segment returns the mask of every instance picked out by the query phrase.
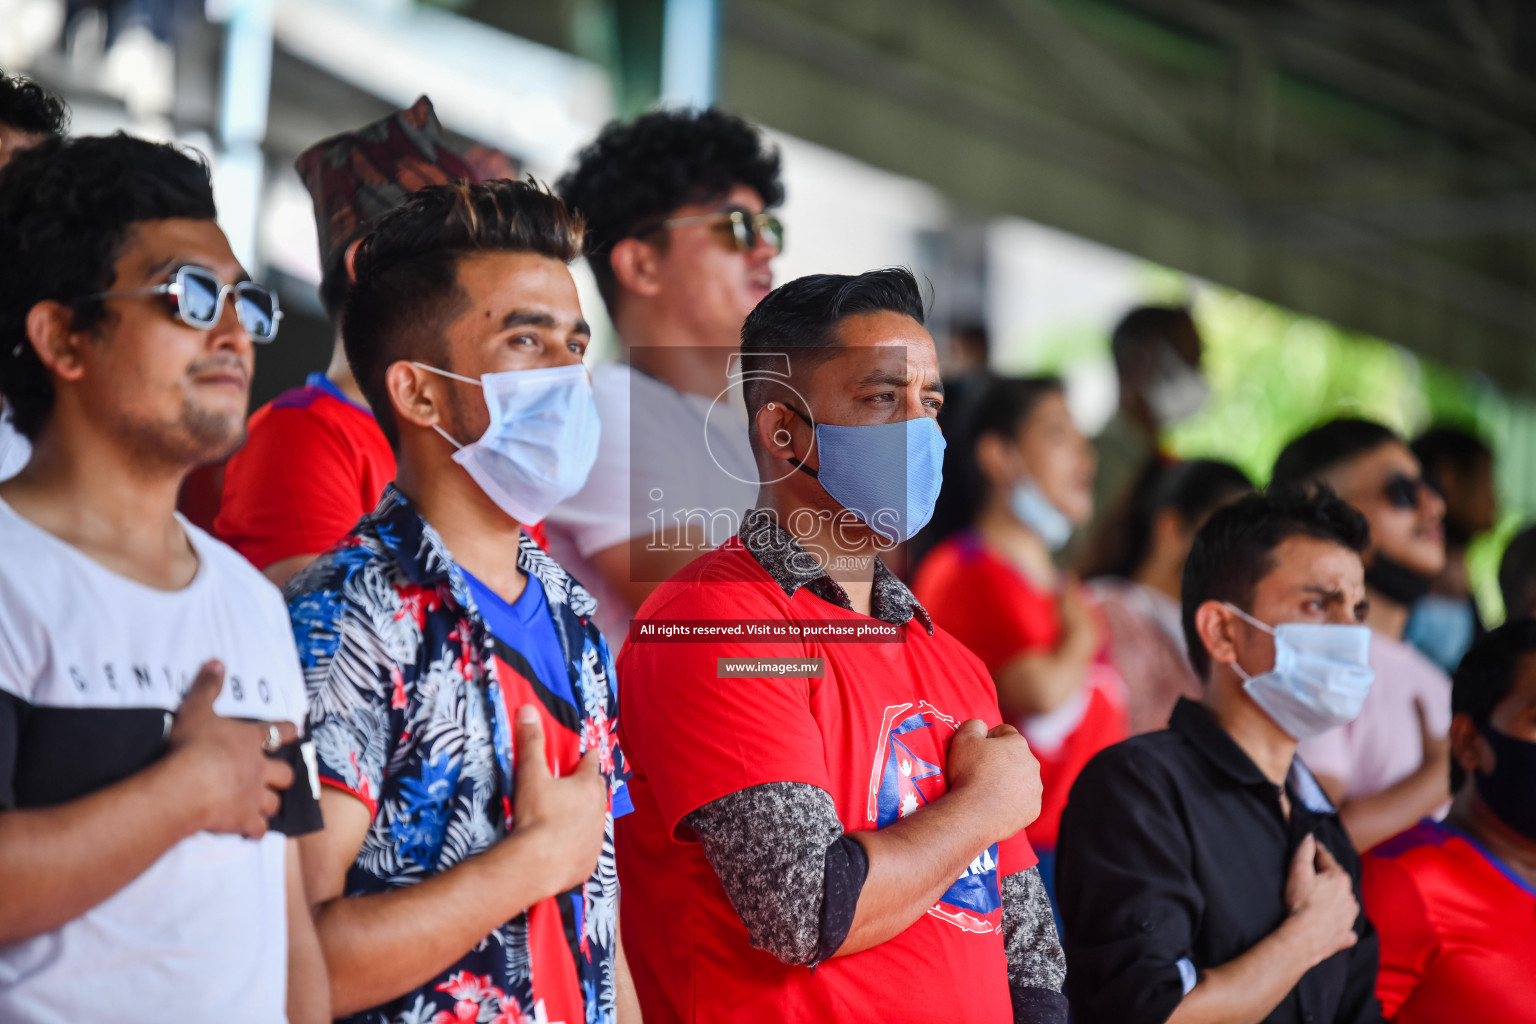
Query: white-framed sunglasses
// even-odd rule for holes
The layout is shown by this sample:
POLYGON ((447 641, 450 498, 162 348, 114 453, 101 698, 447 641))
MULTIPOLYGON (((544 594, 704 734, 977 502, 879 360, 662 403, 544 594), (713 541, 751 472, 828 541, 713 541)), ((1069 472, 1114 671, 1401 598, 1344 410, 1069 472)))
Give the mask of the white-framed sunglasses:
POLYGON ((221 318, 225 299, 233 294, 237 318, 253 342, 267 343, 275 338, 282 315, 276 293, 268 287, 252 281, 226 283, 210 269, 188 264, 177 269, 166 284, 90 294, 86 300, 161 294, 171 297, 173 314, 188 326, 205 331, 213 329, 221 318))

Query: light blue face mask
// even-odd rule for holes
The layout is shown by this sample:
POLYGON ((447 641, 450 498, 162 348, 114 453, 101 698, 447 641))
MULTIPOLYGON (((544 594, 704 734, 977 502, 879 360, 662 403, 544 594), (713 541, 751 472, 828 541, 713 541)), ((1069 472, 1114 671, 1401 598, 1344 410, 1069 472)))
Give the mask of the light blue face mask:
POLYGON ((1369 664, 1370 627, 1347 624, 1282 623, 1271 627, 1228 602, 1225 606, 1250 624, 1274 636, 1275 666, 1269 672, 1250 676, 1234 661, 1233 668, 1244 680, 1244 690, 1286 733, 1299 740, 1313 737, 1354 720, 1360 712, 1375 675, 1369 664))
POLYGON ((813 470, 792 457, 791 464, 819 481, 828 494, 875 531, 893 542, 906 541, 930 521, 942 483, 942 462, 946 443, 935 419, 927 417, 892 423, 854 426, 817 423, 786 402, 786 407, 814 427, 820 468, 813 470))
POLYGON ((1472 643, 1476 628, 1474 612, 1470 599, 1430 593, 1415 602, 1403 638, 1449 673, 1454 672, 1472 643))
POLYGON ((558 503, 580 491, 596 459, 601 425, 586 368, 582 364, 486 374, 478 379, 456 374, 416 361, 414 365, 443 376, 482 387, 490 418, 488 428, 478 440, 463 445, 437 426, 433 428, 457 448, 453 458, 503 511, 521 523, 539 523, 558 503))
POLYGON ((1073 524, 1044 494, 1033 481, 1026 480, 1013 485, 1010 492, 1010 510, 1017 520, 1036 534, 1053 551, 1061 549, 1071 537, 1073 524))

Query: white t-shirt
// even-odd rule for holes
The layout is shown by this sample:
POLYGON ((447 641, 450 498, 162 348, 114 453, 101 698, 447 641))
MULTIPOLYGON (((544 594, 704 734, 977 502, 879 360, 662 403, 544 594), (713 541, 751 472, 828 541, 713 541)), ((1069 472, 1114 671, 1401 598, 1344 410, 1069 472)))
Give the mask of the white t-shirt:
POLYGON ((1418 770, 1423 760, 1422 740, 1415 705, 1415 697, 1423 701, 1431 730, 1440 737, 1448 733, 1450 722, 1451 681, 1447 674, 1411 645, 1372 630, 1369 661, 1376 674, 1358 717, 1345 725, 1299 743, 1297 752, 1315 775, 1332 777, 1345 782, 1345 800, 1378 794, 1418 770))
POLYGON ((9 407, 0 400, 0 481, 6 480, 20 472, 29 460, 31 453, 31 445, 27 438, 16 430, 9 407))
MULTIPOLYGON (((590 557, 623 542, 689 527, 701 532, 700 555, 736 535, 743 513, 757 501, 758 477, 738 386, 723 391, 718 401, 679 391, 624 364, 608 363, 593 367, 593 390, 602 425, 598 456, 584 488, 555 509, 544 522, 552 556, 587 588, 598 601, 596 620, 615 653, 621 645, 635 611, 598 571, 590 557)), ((728 381, 722 364, 722 389, 728 381)))
MULTIPOLYGON (((201 664, 215 656, 226 665, 226 682, 214 709, 223 716, 303 723, 306 697, 286 607, 277 589, 231 549, 183 521, 200 563, 194 580, 178 592, 159 591, 112 572, 0 503, 0 701, 30 742, 20 745, 0 732, 0 805, 32 806, 61 784, 60 775, 119 779, 143 766, 143 742, 158 743, 201 664)), ((259 840, 201 832, 178 843, 123 889, 54 932, 0 947, 0 1020, 10 1024, 63 1024, 91 1020, 126 1022, 211 1021, 274 1024, 285 1020, 287 950, 285 837, 272 831, 259 840)))

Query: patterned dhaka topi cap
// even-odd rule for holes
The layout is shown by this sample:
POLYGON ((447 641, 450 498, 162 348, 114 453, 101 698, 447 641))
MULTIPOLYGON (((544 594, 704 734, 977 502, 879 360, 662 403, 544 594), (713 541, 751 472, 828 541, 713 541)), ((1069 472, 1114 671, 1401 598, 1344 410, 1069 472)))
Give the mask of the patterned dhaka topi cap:
POLYGON ((412 106, 359 129, 325 138, 303 152, 294 164, 314 203, 322 267, 330 271, 351 243, 363 237, 383 215, 402 203, 409 194, 427 185, 517 177, 518 169, 509 157, 495 149, 449 135, 438 120, 430 100, 422 95, 412 106))

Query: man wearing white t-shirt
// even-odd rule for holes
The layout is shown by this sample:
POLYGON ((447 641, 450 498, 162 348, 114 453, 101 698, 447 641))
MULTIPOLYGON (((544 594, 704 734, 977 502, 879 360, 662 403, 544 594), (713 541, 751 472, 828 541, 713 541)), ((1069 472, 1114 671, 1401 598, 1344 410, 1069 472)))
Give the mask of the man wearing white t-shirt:
POLYGON ((1425 481, 1418 461, 1401 438, 1383 425, 1356 419, 1334 419, 1290 442, 1277 458, 1273 484, 1325 483, 1363 514, 1369 523, 1371 547, 1367 554, 1365 578, 1370 605, 1367 623, 1372 627, 1370 662, 1376 676, 1359 715, 1346 725, 1301 742, 1297 751, 1335 804, 1357 850, 1365 851, 1448 805, 1450 680, 1444 671, 1402 639, 1410 611, 1444 565, 1444 500, 1425 481))
POLYGON ((561 196, 586 222, 586 255, 622 345, 623 363, 595 367, 592 384, 603 425, 598 458, 583 490, 554 510, 545 523, 551 553, 593 592, 598 601, 597 621, 615 651, 622 644, 633 612, 657 585, 695 558, 735 535, 759 488, 757 469, 750 447, 736 359, 744 318, 772 288, 771 260, 782 249, 782 228, 768 211, 783 201, 778 152, 764 148, 756 128, 722 111, 665 110, 606 127, 557 185, 561 196))
POLYGON ((282 596, 239 556, 175 514, 176 493, 191 467, 226 456, 242 439, 256 340, 270 340, 278 318, 273 294, 249 281, 217 225, 207 166, 174 148, 120 136, 47 141, 12 161, 0 180, 0 390, 34 453, 22 472, 0 486, 0 902, 0 1020, 22 1024, 191 1020, 271 1024, 329 1020, 329 993, 292 836, 320 828, 312 747, 296 742, 307 702, 282 596))

